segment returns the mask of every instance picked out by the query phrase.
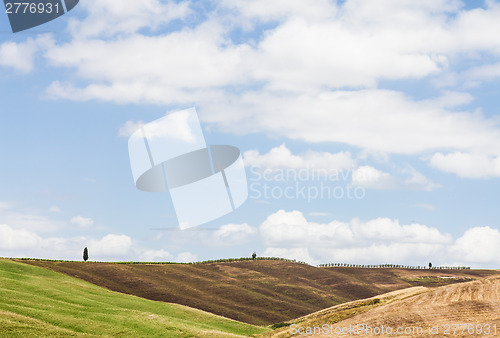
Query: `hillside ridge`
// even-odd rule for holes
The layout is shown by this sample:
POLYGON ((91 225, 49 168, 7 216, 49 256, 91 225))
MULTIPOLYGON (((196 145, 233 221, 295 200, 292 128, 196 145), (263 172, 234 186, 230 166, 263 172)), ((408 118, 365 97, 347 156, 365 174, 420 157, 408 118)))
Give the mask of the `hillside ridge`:
POLYGON ((39 266, 85 280, 108 289, 153 300, 180 304, 210 312, 240 321, 257 325, 269 325, 299 317, 346 302, 375 296, 380 294, 415 286, 436 286, 466 281, 498 273, 492 270, 409 270, 393 268, 381 268, 315 267, 290 261, 254 260, 198 264, 119 264, 113 263, 81 262, 34 261, 22 260, 23 263, 39 266))

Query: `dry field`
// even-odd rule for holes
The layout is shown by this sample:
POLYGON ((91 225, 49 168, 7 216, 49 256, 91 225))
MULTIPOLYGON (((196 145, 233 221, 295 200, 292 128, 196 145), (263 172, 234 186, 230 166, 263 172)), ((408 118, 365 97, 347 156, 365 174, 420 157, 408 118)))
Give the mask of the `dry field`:
POLYGON ((282 261, 246 261, 226 263, 194 264, 133 264, 33 261, 22 262, 43 267, 75 277, 112 290, 153 300, 182 304, 237 320, 257 325, 266 325, 288 321, 339 304, 414 286, 425 286, 429 287, 461 282, 498 273, 490 270, 410 270, 391 268, 319 268, 308 265, 282 261))
POLYGON ((343 304, 291 321, 296 326, 286 327, 267 334, 266 337, 288 337, 292 336, 307 337, 326 337, 325 333, 333 333, 334 337, 346 336, 367 337, 441 337, 445 336, 460 337, 477 337, 500 336, 500 276, 496 275, 468 282, 442 286, 437 288, 421 287, 415 287, 394 292, 363 300, 343 304), (334 334, 344 328, 344 332, 348 332, 348 328, 352 328, 357 334, 350 335, 334 334), (321 328, 325 323, 329 327, 320 332, 319 328, 314 335, 314 327, 321 328), (358 333, 354 330, 359 324, 364 325, 358 333), (312 334, 297 334, 307 331, 308 327, 312 334), (396 334, 399 327, 402 334, 396 334), (393 335, 389 334, 392 328, 393 335))

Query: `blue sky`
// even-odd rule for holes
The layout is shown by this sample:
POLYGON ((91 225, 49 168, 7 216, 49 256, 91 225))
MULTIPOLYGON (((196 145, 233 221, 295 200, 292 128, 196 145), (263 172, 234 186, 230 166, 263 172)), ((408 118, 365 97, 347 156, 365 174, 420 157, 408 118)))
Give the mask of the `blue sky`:
POLYGON ((379 0, 233 1, 86 0, 61 18, 25 32, 11 34, 6 14, 0 17, 0 256, 80 259, 83 247, 88 246, 91 260, 144 260, 187 261, 248 256, 256 249, 258 255, 287 257, 313 263, 358 263, 439 264, 498 268, 500 240, 497 202, 500 185, 500 130, 498 104, 500 69, 500 2, 440 0, 402 1, 379 0), (193 229, 181 231, 168 193, 145 193, 135 188, 128 157, 127 140, 134 128, 171 112, 196 106, 208 144, 231 144, 242 150, 250 190, 247 202, 233 213, 193 229), (276 179, 278 173, 313 173, 316 169, 338 173, 346 179, 276 179), (331 198, 314 195, 322 185, 344 195, 331 198), (279 197, 286 190, 292 193, 290 198, 279 197), (357 191, 357 197, 348 198, 348 191, 357 191), (264 188, 275 193, 264 197, 264 188), (265 172, 271 179, 257 179, 265 172))

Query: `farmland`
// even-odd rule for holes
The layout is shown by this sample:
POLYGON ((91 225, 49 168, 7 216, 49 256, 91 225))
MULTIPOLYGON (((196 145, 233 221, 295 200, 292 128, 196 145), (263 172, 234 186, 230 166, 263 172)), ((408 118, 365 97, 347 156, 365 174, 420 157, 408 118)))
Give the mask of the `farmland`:
POLYGON ((30 260, 23 262, 67 274, 111 290, 152 300, 184 305, 255 325, 269 325, 299 317, 342 303, 370 297, 389 292, 415 286, 424 286, 431 287, 467 281, 498 273, 491 270, 414 270, 391 268, 381 268, 377 269, 340 267, 330 268, 318 268, 313 266, 286 261, 264 260, 210 263, 204 264, 133 264, 66 262, 30 260))
POLYGON ((158 302, 110 291, 92 284, 60 273, 10 260, 0 259, 0 336, 20 337, 63 336, 123 336, 127 337, 150 336, 190 337, 195 336, 213 337, 238 336, 248 336, 263 332, 267 329, 235 321, 181 305, 158 302))

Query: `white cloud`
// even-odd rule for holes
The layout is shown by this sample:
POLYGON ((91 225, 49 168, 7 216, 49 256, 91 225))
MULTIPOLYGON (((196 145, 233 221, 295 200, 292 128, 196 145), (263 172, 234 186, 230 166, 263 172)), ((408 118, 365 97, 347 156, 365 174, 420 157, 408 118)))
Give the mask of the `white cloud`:
POLYGON ((258 50, 252 59, 256 68, 255 75, 257 79, 268 82, 268 87, 272 89, 283 89, 306 92, 312 89, 319 89, 323 86, 330 88, 355 87, 372 87, 376 85, 378 79, 385 78, 395 79, 412 78, 421 78, 439 71, 441 67, 439 60, 433 59, 428 55, 413 51, 404 53, 381 34, 370 35, 357 33, 337 21, 314 23, 307 22, 301 18, 294 18, 285 22, 270 33, 260 42, 258 50))
POLYGON ((126 121, 119 129, 118 135, 122 137, 129 137, 135 132, 139 129, 144 126, 144 122, 142 121, 126 121))
MULTIPOLYGON (((462 111, 457 107, 472 102, 473 98, 469 93, 456 91, 453 79, 459 73, 467 79, 480 82, 499 75, 500 37, 496 32, 500 29, 500 5, 492 1, 486 2, 486 8, 466 9, 460 0, 388 1, 348 0, 340 4, 326 0, 303 1, 291 0, 264 1, 220 0, 206 16, 198 16, 196 4, 188 1, 124 0, 118 6, 115 0, 93 0, 81 5, 85 18, 71 18, 69 26, 71 41, 55 44, 50 35, 29 38, 20 43, 6 42, 0 45, 0 64, 25 72, 34 70, 36 53, 42 50, 51 67, 74 69, 76 75, 53 82, 45 92, 53 99, 98 100, 122 103, 152 103, 173 106, 198 106, 203 121, 212 124, 221 131, 239 134, 261 132, 274 136, 311 142, 337 142, 372 152, 406 154, 436 153, 430 165, 464 177, 499 177, 496 163, 500 155, 500 127, 498 122, 471 111, 462 111), (400 91, 379 89, 379 83, 385 79, 427 81, 445 84, 446 90, 432 98, 418 100, 400 91), (488 170, 469 163, 464 170, 454 168, 458 153, 481 157, 488 170), (163 29, 174 21, 188 20, 184 27, 163 29), (443 149, 452 153, 442 156, 443 149)), ((285 163, 302 166, 305 160, 320 161, 319 165, 352 160, 349 153, 310 153, 294 155, 284 145, 271 151, 285 163)), ((437 186, 417 172, 409 172, 410 176, 403 184, 413 189, 432 190, 437 186)), ((272 165, 271 152, 263 155, 250 151, 247 160, 272 165)), ((120 128, 119 134, 125 136, 142 123, 129 121, 120 128)), ((371 184, 378 186, 392 186, 388 182, 371 184)), ((387 178, 381 170, 379 179, 387 178)))
POLYGON ((63 224, 62 222, 56 220, 50 219, 44 216, 39 215, 35 212, 31 211, 24 211, 12 210, 8 209, 0 214, 0 222, 14 226, 19 229, 25 229, 30 231, 43 232, 52 232, 57 230, 61 228, 63 224))
POLYGON ((356 219, 351 221, 350 225, 358 239, 365 239, 369 241, 375 240, 386 241, 395 241, 411 243, 436 244, 445 244, 450 243, 452 239, 449 234, 442 234, 438 229, 415 223, 407 225, 401 225, 399 221, 386 218, 378 218, 367 222, 363 222, 356 219))
POLYGON ((476 57, 479 53, 500 54, 500 37, 494 33, 499 25, 500 6, 491 2, 486 9, 464 10, 462 2, 453 0, 425 1, 382 1, 376 4, 365 0, 349 0, 339 7, 327 0, 316 0, 306 5, 299 1, 276 1, 271 5, 263 1, 221 1, 208 18, 194 26, 167 33, 160 31, 149 36, 137 32, 140 27, 154 27, 170 21, 170 16, 163 17, 161 13, 177 13, 173 17, 184 18, 189 12, 188 3, 162 3, 152 0, 140 5, 130 3, 130 8, 124 9, 109 0, 85 5, 89 16, 81 22, 72 25, 73 41, 50 48, 45 57, 55 66, 72 68, 89 84, 79 89, 73 83, 55 82, 46 90, 50 97, 78 100, 94 99, 124 103, 137 102, 181 106, 198 104, 203 119, 226 132, 239 133, 264 132, 274 136, 303 140, 307 142, 339 142, 369 150, 390 153, 413 154, 444 149, 500 154, 500 129, 498 124, 476 113, 455 111, 458 106, 472 101, 469 93, 447 92, 433 100, 415 100, 397 91, 376 89, 382 79, 422 79, 432 77, 436 81, 453 73, 461 61, 476 57), (236 42, 228 38, 239 21, 245 30, 259 29, 259 22, 270 22, 276 24, 253 39, 236 42))
POLYGON ((500 130, 494 122, 485 118, 478 114, 450 112, 440 107, 430 105, 428 101, 417 102, 413 101, 401 93, 388 90, 362 90, 352 91, 321 92, 316 94, 288 96, 287 94, 272 92, 248 92, 240 96, 237 107, 233 107, 233 117, 227 122, 221 119, 220 113, 231 109, 223 103, 206 108, 211 112, 219 112, 205 117, 211 122, 217 123, 221 128, 241 133, 262 131, 308 142, 339 142, 369 150, 389 153, 416 154, 440 148, 477 149, 500 153, 500 130), (236 111, 242 123, 235 126, 236 111))
POLYGON ((444 91, 442 95, 436 99, 430 99, 421 103, 426 104, 431 107, 450 108, 458 107, 464 105, 468 104, 474 101, 474 97, 470 94, 465 92, 444 91))
POLYGON ((42 240, 39 236, 32 232, 22 229, 15 229, 9 226, 4 224, 0 224, 0 248, 7 251, 14 250, 30 249, 39 246, 42 240))
POLYGON ((431 181, 421 173, 414 168, 410 166, 406 167, 408 168, 403 169, 403 173, 404 173, 410 176, 404 180, 404 185, 411 189, 418 190, 431 191, 442 186, 431 181))
POLYGON ((261 256, 268 257, 276 257, 289 259, 293 259, 297 261, 305 262, 311 264, 318 264, 319 262, 311 257, 309 254, 308 248, 303 247, 295 248, 274 248, 270 247, 265 249, 261 256))
POLYGON ((198 127, 195 122, 193 116, 189 111, 184 110, 173 114, 168 114, 161 118, 149 123, 144 126, 144 131, 148 139, 155 138, 165 138, 179 140, 186 142, 193 143, 200 142, 196 137, 195 132, 192 128, 198 127))
POLYGON ((489 227, 476 227, 466 230, 463 236, 457 239, 455 244, 450 249, 450 256, 455 258, 455 260, 462 260, 475 263, 486 263, 490 264, 493 263, 500 264, 500 256, 498 253, 500 246, 500 231, 497 229, 493 229, 489 227))
POLYGON ((320 239, 323 243, 327 242, 331 245, 340 245, 344 246, 353 243, 354 237, 353 231, 346 223, 335 221, 327 224, 323 224, 312 222, 308 222, 304 216, 300 211, 294 211, 288 212, 281 210, 268 216, 264 222, 260 226, 260 233, 265 243, 271 247, 278 247, 278 245, 284 245, 287 247, 293 247, 306 244, 314 244, 320 239))
MULTIPOLYGON (((58 231, 67 225, 67 222, 54 218, 46 216, 40 214, 40 210, 24 207, 7 202, 0 201, 0 224, 7 224, 16 229, 21 229, 38 233, 48 233, 58 231)), ((61 212, 60 208, 53 206, 46 211, 53 214, 61 212)))
POLYGON ((373 189, 397 189, 404 188, 414 190, 418 190, 431 191, 441 186, 434 183, 411 166, 401 169, 401 173, 397 176, 387 173, 368 165, 358 167, 353 171, 351 183, 354 186, 358 186, 373 189))
POLYGON ((142 28, 148 28, 155 29, 176 19, 183 19, 190 13, 189 2, 182 2, 151 0, 145 0, 138 2, 134 0, 93 0, 83 2, 80 6, 89 12, 88 17, 81 21, 74 19, 70 21, 70 29, 72 33, 80 37, 107 36, 112 36, 116 34, 131 34, 142 28))
POLYGON ((152 262, 165 261, 169 261, 173 259, 173 258, 172 254, 162 249, 158 250, 146 250, 139 254, 139 261, 152 262))
MULTIPOLYGON (((329 248, 320 248, 318 251, 326 258, 331 258, 326 262, 335 262, 359 264, 381 264, 388 263, 393 264, 416 265, 426 265, 429 260, 446 259, 446 255, 444 255, 445 249, 443 245, 420 243, 401 243, 396 242, 392 243, 373 243, 365 247, 352 247, 343 249, 329 248)), ((469 263, 468 262, 457 260, 462 266, 469 263)))
POLYGON ((198 259, 197 255, 190 252, 181 252, 175 256, 169 252, 163 249, 155 250, 143 250, 139 249, 134 251, 136 251, 140 261, 149 262, 174 262, 183 263, 196 262, 198 259))
POLYGON ((329 216, 330 214, 331 213, 323 212, 309 212, 310 217, 311 216, 316 216, 314 217, 319 216, 317 217, 329 216))
MULTIPOLYGON (((284 20, 292 16, 296 16, 305 17, 312 21, 322 20, 326 18, 331 17, 337 12, 337 7, 331 1, 325 0, 311 0, 306 3, 300 0, 277 0, 270 2, 263 0, 246 1, 244 0, 222 0, 219 4, 223 7, 237 11, 237 19, 242 19, 262 21, 273 21, 284 20)), ((239 21, 239 24, 252 24, 249 22, 243 22, 239 21)))
POLYGON ((214 232, 214 240, 220 243, 227 243, 233 245, 237 242, 248 240, 250 236, 254 235, 257 231, 255 229, 246 223, 241 224, 227 224, 222 226, 214 232))
POLYGON ((392 189, 396 188, 397 184, 396 179, 389 174, 381 171, 373 167, 369 166, 360 166, 353 171, 352 176, 352 185, 375 189, 392 189))
POLYGON ((245 151, 243 155, 245 166, 249 167, 252 166, 259 167, 263 169, 281 169, 285 168, 298 169, 322 169, 339 171, 349 169, 355 164, 349 152, 344 152, 334 153, 309 151, 302 154, 295 155, 287 148, 285 144, 281 144, 280 146, 270 149, 268 153, 264 154, 260 154, 258 150, 253 150, 245 151))
POLYGON ((130 236, 119 234, 108 234, 99 238, 94 238, 81 236, 75 237, 42 237, 33 231, 14 227, 4 224, 0 224, 0 255, 3 257, 21 257, 55 259, 76 260, 82 260, 82 256, 84 247, 88 247, 89 253, 89 259, 93 261, 147 261, 145 262, 158 261, 191 262, 197 261, 197 255, 186 251, 179 253, 175 255, 163 249, 146 249, 136 245, 130 236))
POLYGON ((68 238, 58 237, 42 237, 34 231, 2 224, 0 226, 0 248, 2 257, 28 257, 54 259, 59 259, 82 260, 83 247, 88 247, 90 260, 119 260, 130 259, 131 255, 131 238, 124 235, 109 234, 99 239, 83 237, 72 237, 68 238))
POLYGON ((430 161, 430 165, 445 172, 452 173, 464 178, 483 178, 500 177, 500 156, 491 156, 486 154, 476 153, 472 153, 456 152, 448 154, 439 153, 433 155, 430 161))
POLYGON ((465 77, 470 80, 492 80, 496 78, 500 77, 500 61, 499 63, 489 64, 483 65, 470 69, 466 72, 465 77))
POLYGON ((93 239, 89 241, 87 246, 89 250, 89 256, 91 252, 95 259, 107 259, 120 258, 128 256, 132 245, 132 240, 129 236, 123 235, 109 234, 98 240, 93 239))
POLYGON ((198 259, 197 255, 190 252, 183 252, 181 253, 180 253, 176 256, 175 261, 181 263, 185 263, 194 262, 198 260, 198 259))
POLYGON ((303 260, 310 263, 321 262, 330 262, 366 264, 375 264, 388 263, 422 265, 430 260, 442 262, 437 264, 443 264, 448 261, 458 265, 488 266, 492 267, 499 263, 498 250, 500 243, 500 230, 487 227, 476 227, 468 229, 461 238, 455 239, 449 234, 443 233, 436 228, 414 223, 410 224, 400 224, 398 220, 392 220, 388 218, 378 218, 367 221, 363 221, 356 218, 348 222, 334 220, 328 223, 316 223, 307 220, 301 212, 297 211, 288 212, 281 210, 268 216, 259 228, 262 239, 267 248, 265 253, 287 258, 303 260))
POLYGON ((207 87, 227 85, 240 82, 242 78, 241 62, 248 49, 245 45, 232 45, 224 36, 224 28, 217 22, 206 22, 197 27, 164 35, 148 36, 138 34, 110 41, 96 40, 82 40, 76 39, 67 44, 56 46, 47 51, 46 57, 53 65, 76 68, 80 77, 98 82, 89 89, 81 99, 97 98, 101 94, 100 99, 114 100, 122 96, 122 102, 132 102, 145 99, 150 102, 157 95, 159 102, 184 102, 198 96, 191 96, 190 91, 197 88, 202 88, 206 91, 207 87), (111 83, 113 87, 103 86, 102 82, 111 83), (102 93, 98 90, 109 88, 102 93))
POLYGON ((73 217, 70 219, 70 223, 75 224, 78 226, 78 227, 87 229, 93 226, 94 224, 94 220, 90 218, 86 218, 82 216, 78 215, 78 216, 73 217))
POLYGON ((0 66, 11 67, 21 72, 28 73, 34 69, 35 54, 40 51, 43 51, 53 46, 54 41, 51 35, 48 34, 38 35, 37 39, 29 38, 24 42, 19 43, 8 41, 0 45, 0 66))

